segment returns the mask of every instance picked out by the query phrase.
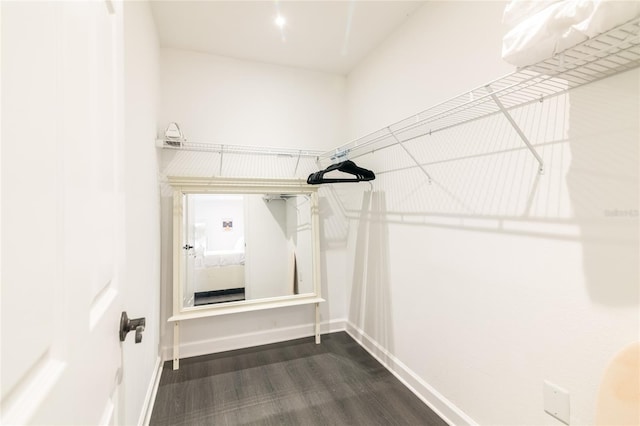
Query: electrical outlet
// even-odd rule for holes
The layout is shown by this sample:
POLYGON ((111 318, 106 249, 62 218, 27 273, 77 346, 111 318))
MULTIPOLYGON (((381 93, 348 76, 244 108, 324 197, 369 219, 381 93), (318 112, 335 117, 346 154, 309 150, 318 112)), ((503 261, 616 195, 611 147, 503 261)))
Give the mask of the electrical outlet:
POLYGON ((568 425, 569 425, 570 413, 569 392, 547 381, 544 381, 543 391, 544 409, 547 413, 568 425))

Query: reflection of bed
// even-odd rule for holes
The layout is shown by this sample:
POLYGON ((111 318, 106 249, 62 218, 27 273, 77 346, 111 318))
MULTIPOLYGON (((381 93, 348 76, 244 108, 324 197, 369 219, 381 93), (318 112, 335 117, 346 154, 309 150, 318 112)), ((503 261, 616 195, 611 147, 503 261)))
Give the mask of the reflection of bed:
POLYGON ((202 292, 222 290, 236 288, 244 288, 244 269, 245 257, 244 250, 219 250, 217 251, 205 251, 196 262, 194 282, 195 280, 195 293, 202 292))
POLYGON ((225 250, 209 251, 205 251, 203 255, 202 266, 207 267, 212 267, 232 265, 244 265, 245 259, 245 254, 243 249, 241 250, 225 250))
POLYGON ((231 265, 227 266, 219 267, 195 268, 195 292, 201 292, 212 291, 236 288, 244 288, 244 265, 231 265))

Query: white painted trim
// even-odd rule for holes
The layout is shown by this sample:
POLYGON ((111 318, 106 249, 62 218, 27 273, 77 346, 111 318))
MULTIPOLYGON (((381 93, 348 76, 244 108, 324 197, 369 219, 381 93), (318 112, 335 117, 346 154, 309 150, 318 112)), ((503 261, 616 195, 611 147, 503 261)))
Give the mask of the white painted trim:
MULTIPOLYGON (((180 357, 185 358, 239 349, 286 341, 306 337, 315 336, 315 322, 302 325, 267 330, 243 334, 210 339, 180 344, 180 357)), ((321 323, 321 327, 322 333, 331 333, 345 330, 346 319, 340 319, 321 323)), ((163 359, 172 359, 172 354, 173 346, 165 346, 163 349, 163 359)))
POLYGON ((318 190, 317 186, 307 184, 303 179, 280 179, 213 177, 209 178, 195 177, 179 177, 171 176, 166 179, 173 188, 173 240, 172 244, 173 258, 173 315, 168 321, 181 321, 191 319, 224 314, 250 311, 260 309, 300 305, 298 304, 323 302, 320 295, 321 289, 320 262, 318 190), (183 291, 185 287, 185 266, 183 244, 185 243, 183 226, 186 213, 184 205, 185 196, 189 194, 285 194, 306 195, 310 197, 311 218, 313 273, 312 278, 314 291, 308 294, 309 299, 302 302, 300 296, 285 296, 271 299, 249 300, 220 304, 206 305, 198 307, 184 307, 183 291))
POLYGON ((410 390, 446 422, 451 425, 478 425, 475 421, 441 394, 398 359, 363 331, 357 327, 352 323, 347 321, 345 331, 377 360, 410 390))
POLYGON ((222 303, 214 309, 207 305, 190 308, 190 312, 181 313, 174 315, 167 319, 168 322, 175 322, 230 314, 272 309, 325 302, 325 300, 312 294, 307 296, 303 295, 284 296, 269 298, 257 299, 248 303, 244 301, 222 303))
POLYGON ((150 381, 138 422, 138 426, 148 426, 150 422, 151 417, 161 377, 163 366, 163 361, 161 356, 158 356, 156 362, 153 374, 150 381))

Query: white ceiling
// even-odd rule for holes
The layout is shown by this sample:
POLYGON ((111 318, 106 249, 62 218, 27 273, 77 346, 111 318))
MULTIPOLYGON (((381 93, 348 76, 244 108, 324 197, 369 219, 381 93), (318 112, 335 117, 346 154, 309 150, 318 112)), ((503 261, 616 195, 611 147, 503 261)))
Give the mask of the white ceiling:
POLYGON ((217 1, 154 0, 151 5, 159 35, 161 46, 205 52, 230 57, 342 74, 347 74, 354 66, 387 37, 424 3, 419 1, 217 1), (286 18, 286 23, 282 31, 273 22, 279 13, 286 18))

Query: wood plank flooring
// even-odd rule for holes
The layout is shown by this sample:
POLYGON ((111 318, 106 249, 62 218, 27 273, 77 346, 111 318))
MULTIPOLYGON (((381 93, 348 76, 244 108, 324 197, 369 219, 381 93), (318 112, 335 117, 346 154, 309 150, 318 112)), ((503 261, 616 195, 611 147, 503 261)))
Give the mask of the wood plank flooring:
POLYGON ((280 343, 180 360, 180 370, 173 372, 171 362, 165 362, 150 425, 421 425, 446 426, 444 422, 359 345, 345 332, 322 335, 322 344, 316 345, 312 337, 280 343))

